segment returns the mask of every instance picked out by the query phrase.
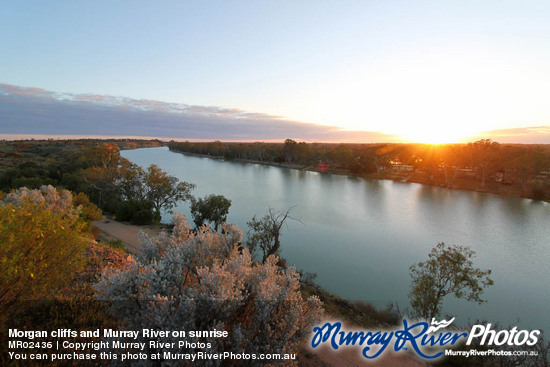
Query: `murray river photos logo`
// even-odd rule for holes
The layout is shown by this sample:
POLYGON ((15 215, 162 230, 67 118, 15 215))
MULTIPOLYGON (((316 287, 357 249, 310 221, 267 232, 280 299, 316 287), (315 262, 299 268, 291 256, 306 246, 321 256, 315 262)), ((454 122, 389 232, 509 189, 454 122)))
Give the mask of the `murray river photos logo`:
POLYGON ((482 346, 520 346, 524 345, 533 346, 538 342, 539 330, 518 330, 516 326, 510 330, 492 330, 491 324, 483 325, 474 325, 470 332, 450 331, 444 330, 453 323, 454 318, 448 321, 444 320, 438 321, 432 318, 431 325, 424 321, 412 323, 406 319, 402 320, 403 328, 380 331, 343 331, 341 322, 328 322, 321 326, 314 327, 311 343, 312 349, 326 343, 335 350, 345 346, 353 346, 361 348, 361 355, 368 359, 373 359, 381 355, 387 349, 393 347, 393 351, 409 350, 413 351, 419 356, 426 359, 435 359, 441 357, 446 350, 465 341, 466 345, 476 344, 482 346))

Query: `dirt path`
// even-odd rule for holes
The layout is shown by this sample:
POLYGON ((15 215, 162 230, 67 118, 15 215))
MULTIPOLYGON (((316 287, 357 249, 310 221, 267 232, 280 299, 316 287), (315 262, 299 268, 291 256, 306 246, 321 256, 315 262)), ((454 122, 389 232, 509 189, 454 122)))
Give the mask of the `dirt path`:
POLYGON ((107 242, 118 239, 123 241, 128 251, 133 254, 137 254, 141 251, 138 233, 143 232, 151 236, 157 236, 161 231, 160 227, 156 226, 141 226, 126 224, 108 219, 93 222, 93 226, 100 230, 100 234, 97 239, 101 242, 107 242))

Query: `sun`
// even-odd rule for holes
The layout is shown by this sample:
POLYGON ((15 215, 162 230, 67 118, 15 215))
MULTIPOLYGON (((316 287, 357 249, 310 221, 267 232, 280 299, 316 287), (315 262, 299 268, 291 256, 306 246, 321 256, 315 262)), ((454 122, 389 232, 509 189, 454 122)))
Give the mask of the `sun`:
POLYGON ((415 129, 407 129, 398 133, 398 134, 404 141, 412 143, 439 144, 446 144, 459 143, 469 139, 477 133, 476 129, 465 126, 435 126, 419 126, 415 129))
POLYGON ((414 143, 437 144, 444 144, 457 143, 463 140, 467 136, 458 136, 455 134, 450 132, 432 131, 423 131, 421 132, 417 132, 410 134, 405 134, 401 135, 404 140, 408 142, 414 143))

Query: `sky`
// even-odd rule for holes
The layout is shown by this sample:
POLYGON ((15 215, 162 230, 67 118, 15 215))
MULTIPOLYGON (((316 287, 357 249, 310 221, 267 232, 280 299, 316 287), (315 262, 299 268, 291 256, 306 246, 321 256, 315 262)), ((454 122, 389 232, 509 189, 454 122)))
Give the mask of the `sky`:
POLYGON ((19 1, 0 2, 0 84, 0 127, 4 133, 47 133, 46 122, 66 116, 74 117, 61 125, 66 134, 92 134, 94 121, 109 118, 122 125, 126 134, 155 136, 170 126, 183 136, 200 139, 267 140, 293 138, 308 140, 382 141, 457 142, 485 137, 502 142, 550 143, 550 1, 444 1, 319 1, 100 1, 19 1), (129 134, 122 110, 131 110, 143 120, 136 134, 129 134), (165 124, 157 127, 158 113, 163 114, 165 124), (86 131, 77 117, 91 124, 86 131))

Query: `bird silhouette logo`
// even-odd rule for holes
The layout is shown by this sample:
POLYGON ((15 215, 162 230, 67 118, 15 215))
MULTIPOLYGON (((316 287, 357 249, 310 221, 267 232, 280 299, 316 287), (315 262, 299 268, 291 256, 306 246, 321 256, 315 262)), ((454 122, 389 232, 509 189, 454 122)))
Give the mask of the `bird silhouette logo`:
POLYGON ((442 320, 439 322, 437 322, 435 318, 432 318, 431 324, 432 325, 428 328, 427 333, 434 333, 440 329, 446 328, 447 327, 452 324, 455 319, 455 317, 453 317, 450 321, 442 320))

